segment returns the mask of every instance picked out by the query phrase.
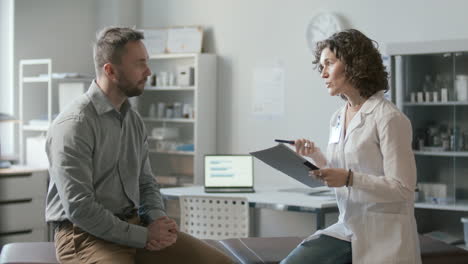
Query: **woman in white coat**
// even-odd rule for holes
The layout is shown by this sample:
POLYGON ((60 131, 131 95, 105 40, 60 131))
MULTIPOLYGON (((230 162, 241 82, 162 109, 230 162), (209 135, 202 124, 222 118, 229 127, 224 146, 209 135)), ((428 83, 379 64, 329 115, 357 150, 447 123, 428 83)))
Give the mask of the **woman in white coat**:
POLYGON ((283 264, 302 263, 368 263, 376 264, 393 263, 421 263, 418 236, 414 213, 414 193, 416 182, 416 166, 411 146, 412 136, 411 124, 407 117, 396 108, 394 104, 384 98, 383 93, 388 90, 388 75, 382 62, 381 56, 374 42, 357 30, 351 29, 335 34, 323 41, 317 43, 314 63, 317 67, 331 96, 339 95, 346 101, 345 105, 334 113, 330 122, 330 134, 326 158, 311 140, 303 139, 295 140, 296 151, 302 155, 311 157, 320 169, 310 173, 312 177, 316 177, 335 190, 339 211, 338 222, 323 230, 319 230, 305 240, 282 261, 283 264))

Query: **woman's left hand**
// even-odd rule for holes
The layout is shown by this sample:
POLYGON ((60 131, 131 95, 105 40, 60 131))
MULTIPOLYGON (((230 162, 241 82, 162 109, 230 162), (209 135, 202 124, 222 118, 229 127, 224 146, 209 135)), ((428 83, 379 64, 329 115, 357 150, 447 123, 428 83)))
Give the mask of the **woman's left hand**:
POLYGON ((319 180, 322 180, 326 186, 331 187, 341 187, 346 185, 346 181, 348 176, 349 171, 344 169, 330 168, 324 168, 326 169, 312 170, 309 173, 309 175, 319 180))

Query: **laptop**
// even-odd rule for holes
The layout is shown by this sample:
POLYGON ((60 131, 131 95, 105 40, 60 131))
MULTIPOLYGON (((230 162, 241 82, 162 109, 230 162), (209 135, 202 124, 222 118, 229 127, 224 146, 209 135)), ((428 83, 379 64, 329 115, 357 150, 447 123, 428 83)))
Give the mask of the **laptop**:
POLYGON ((253 172, 253 157, 249 155, 204 155, 204 182, 205 192, 210 193, 219 193, 242 192, 254 192, 253 183, 254 183, 253 172))

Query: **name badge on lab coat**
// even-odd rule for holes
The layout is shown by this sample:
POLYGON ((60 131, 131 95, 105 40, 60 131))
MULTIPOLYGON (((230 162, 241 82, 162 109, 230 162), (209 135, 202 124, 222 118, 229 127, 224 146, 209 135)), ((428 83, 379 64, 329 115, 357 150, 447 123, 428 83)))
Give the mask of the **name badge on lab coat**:
POLYGON ((341 130, 341 126, 340 117, 338 117, 337 125, 333 127, 332 128, 332 129, 329 140, 329 144, 332 144, 339 143, 340 139, 341 130))

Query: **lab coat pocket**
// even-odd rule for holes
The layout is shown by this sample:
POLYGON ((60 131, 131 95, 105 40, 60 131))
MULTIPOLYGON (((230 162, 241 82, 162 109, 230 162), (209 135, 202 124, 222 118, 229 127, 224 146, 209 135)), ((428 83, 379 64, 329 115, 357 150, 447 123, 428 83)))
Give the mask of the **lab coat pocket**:
MULTIPOLYGON (((366 232, 368 247, 370 254, 365 254, 368 262, 364 261, 364 263, 410 263, 411 255, 408 251, 412 248, 408 246, 408 234, 412 234, 407 230, 407 226, 405 223, 407 215, 390 213, 390 210, 398 210, 396 205, 395 207, 390 206, 381 212, 367 211, 366 232)), ((382 211, 381 209, 377 209, 378 211, 382 211)))

